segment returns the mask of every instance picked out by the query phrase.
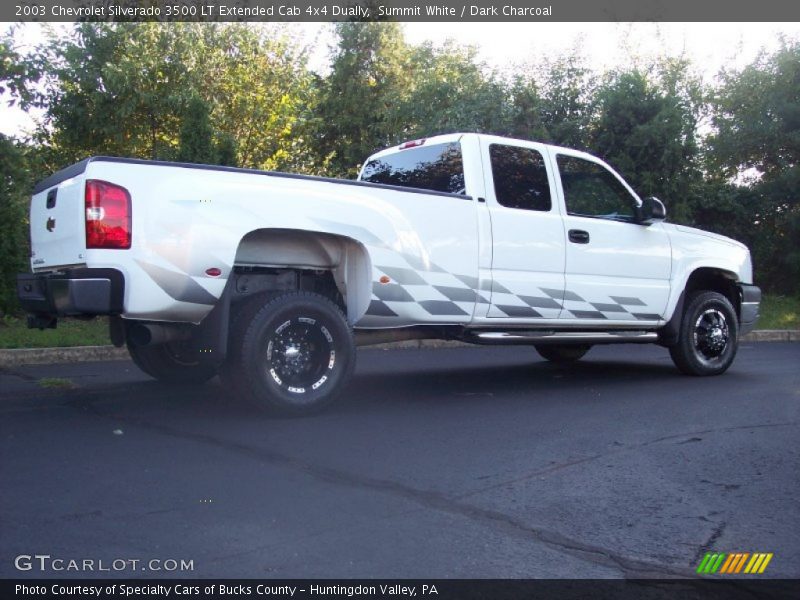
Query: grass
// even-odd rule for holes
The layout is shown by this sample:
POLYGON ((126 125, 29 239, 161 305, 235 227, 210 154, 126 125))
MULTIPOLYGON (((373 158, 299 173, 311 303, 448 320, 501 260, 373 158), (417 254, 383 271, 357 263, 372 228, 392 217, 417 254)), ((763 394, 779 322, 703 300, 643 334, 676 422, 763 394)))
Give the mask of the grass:
POLYGON ((59 319, 57 328, 44 330, 28 329, 24 318, 14 318, 6 316, 0 322, 0 349, 66 347, 104 345, 110 344, 107 319, 100 317, 86 321, 74 319, 59 319))
POLYGON ((71 380, 63 378, 42 378, 38 380, 38 384, 43 388, 64 389, 69 389, 74 387, 74 384, 71 380))
POLYGON ((760 318, 758 324, 758 329, 800 329, 800 298, 794 297, 774 295, 764 295, 760 308, 760 318))
MULTIPOLYGON (((88 321, 72 319, 60 319, 57 329, 40 330, 29 330, 24 319, 5 317, 0 322, 0 349, 58 347, 105 345, 110 344, 107 319, 99 317, 88 321)), ((758 325, 758 329, 800 329, 800 298, 775 295, 765 295, 761 305, 761 317, 758 325)))

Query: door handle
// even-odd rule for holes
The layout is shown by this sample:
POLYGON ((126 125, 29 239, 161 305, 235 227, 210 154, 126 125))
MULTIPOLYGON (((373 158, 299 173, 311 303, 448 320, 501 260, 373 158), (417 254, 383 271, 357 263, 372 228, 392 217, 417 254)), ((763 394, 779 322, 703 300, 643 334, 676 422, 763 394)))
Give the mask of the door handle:
POLYGON ((590 234, 586 231, 573 229, 568 231, 568 237, 571 242, 579 244, 585 244, 589 243, 590 239, 590 234))

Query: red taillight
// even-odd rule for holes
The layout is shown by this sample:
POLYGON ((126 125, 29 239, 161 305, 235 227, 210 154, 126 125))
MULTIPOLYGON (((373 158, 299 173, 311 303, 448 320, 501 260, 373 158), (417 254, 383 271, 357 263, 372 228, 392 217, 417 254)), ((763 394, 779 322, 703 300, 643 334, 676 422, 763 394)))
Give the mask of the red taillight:
POLYGON ((87 180, 85 188, 85 205, 86 245, 87 249, 127 249, 131 247, 131 196, 125 188, 101 180, 87 180))
POLYGON ((420 146, 424 144, 427 138, 422 138, 424 139, 419 139, 402 143, 399 147, 400 150, 416 147, 420 146))

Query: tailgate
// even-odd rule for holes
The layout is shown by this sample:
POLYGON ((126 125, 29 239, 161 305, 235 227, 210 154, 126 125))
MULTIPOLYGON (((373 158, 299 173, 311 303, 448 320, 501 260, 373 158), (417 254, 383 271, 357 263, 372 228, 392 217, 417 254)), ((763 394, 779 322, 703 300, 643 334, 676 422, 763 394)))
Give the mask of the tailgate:
POLYGON ((34 271, 51 270, 61 267, 84 264, 86 248, 85 229, 84 185, 85 177, 83 169, 76 173, 78 164, 45 180, 35 187, 30 206, 31 264, 34 271))

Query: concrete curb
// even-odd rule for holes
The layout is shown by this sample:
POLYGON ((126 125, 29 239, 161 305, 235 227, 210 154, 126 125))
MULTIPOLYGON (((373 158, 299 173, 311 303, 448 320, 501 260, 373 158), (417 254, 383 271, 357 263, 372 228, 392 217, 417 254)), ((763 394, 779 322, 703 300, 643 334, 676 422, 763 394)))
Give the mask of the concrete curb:
POLYGON ((800 330, 756 330, 742 337, 741 342, 796 342, 800 341, 800 330))
POLYGON ((0 349, 0 367, 9 367, 32 364, 55 364, 90 361, 125 360, 130 358, 126 348, 118 348, 110 346, 96 346, 49 348, 12 349, 0 349))
MULTIPOLYGON (((127 348, 117 348, 113 346, 87 346, 81 347, 13 349, 0 349, 0 367, 12 367, 22 365, 73 363, 74 362, 118 360, 126 360, 130 358, 127 348)), ((366 350, 405 350, 480 347, 475 345, 457 341, 439 340, 410 340, 362 347, 366 350)), ((752 332, 744 336, 741 341, 746 343, 759 342, 800 342, 800 330, 761 330, 752 332)))

